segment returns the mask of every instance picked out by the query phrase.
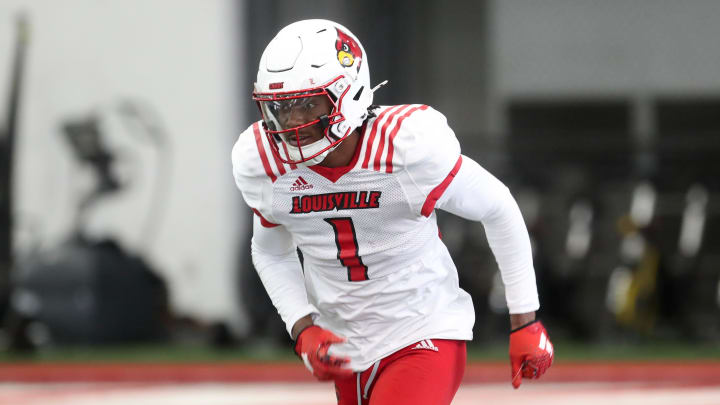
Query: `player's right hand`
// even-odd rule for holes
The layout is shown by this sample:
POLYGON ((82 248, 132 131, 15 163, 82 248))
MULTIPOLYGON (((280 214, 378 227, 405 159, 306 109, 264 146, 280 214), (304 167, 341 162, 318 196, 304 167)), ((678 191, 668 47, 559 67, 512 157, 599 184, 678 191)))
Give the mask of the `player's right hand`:
POLYGON ((353 370, 343 367, 349 363, 349 358, 333 356, 328 353, 330 345, 337 343, 343 343, 345 339, 338 337, 330 331, 322 328, 316 325, 312 325, 301 331, 297 338, 295 346, 295 352, 303 361, 308 370, 318 379, 322 381, 350 377, 353 370))

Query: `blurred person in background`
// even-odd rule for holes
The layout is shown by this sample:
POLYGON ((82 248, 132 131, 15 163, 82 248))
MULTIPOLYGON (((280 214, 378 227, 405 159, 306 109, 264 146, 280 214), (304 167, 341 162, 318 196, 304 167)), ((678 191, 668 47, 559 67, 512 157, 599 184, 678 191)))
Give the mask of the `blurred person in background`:
POLYGON ((443 115, 427 105, 379 106, 372 104, 375 88, 371 88, 366 53, 357 38, 345 27, 327 20, 304 20, 283 28, 266 48, 261 58, 253 96, 263 117, 241 134, 233 149, 232 159, 235 181, 255 215, 251 248, 254 266, 295 343, 295 351, 315 377, 321 380, 334 380, 339 404, 449 404, 457 391, 466 365, 466 341, 471 339, 475 317, 471 297, 459 287, 457 271, 438 230, 434 209, 441 209, 470 220, 481 221, 502 274, 510 316, 511 384, 518 389, 523 378, 538 378, 553 362, 553 347, 541 322, 535 316, 539 303, 528 233, 519 210, 507 187, 470 158, 460 154, 460 145, 443 115))

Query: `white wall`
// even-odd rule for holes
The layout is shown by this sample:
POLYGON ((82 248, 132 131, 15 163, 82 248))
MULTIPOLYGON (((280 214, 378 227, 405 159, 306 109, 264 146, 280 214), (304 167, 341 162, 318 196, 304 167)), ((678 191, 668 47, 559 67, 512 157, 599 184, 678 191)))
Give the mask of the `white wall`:
POLYGON ((233 141, 247 120, 238 104, 237 80, 244 65, 238 58, 237 2, 230 0, 197 1, 191 0, 125 0, 121 1, 75 0, 3 0, 0 4, 0 95, 6 98, 14 36, 13 21, 16 13, 24 9, 31 22, 31 41, 28 56, 17 150, 15 214, 18 239, 17 253, 24 255, 33 244, 48 249, 61 241, 71 229, 74 210, 81 192, 90 186, 91 173, 74 161, 58 127, 66 118, 82 116, 93 111, 100 115, 112 149, 120 153, 119 174, 130 183, 124 191, 99 204, 89 217, 89 228, 94 236, 116 236, 133 252, 144 252, 169 284, 174 311, 207 320, 228 319, 237 323, 239 316, 234 297, 237 233, 242 225, 238 213, 245 208, 233 183, 229 156, 233 141), (166 204, 158 219, 157 235, 143 235, 143 225, 150 209, 160 159, 156 152, 122 126, 115 106, 124 98, 139 100, 156 110, 170 136, 171 165, 164 180, 166 204))
POLYGON ((508 0, 492 0, 491 7, 492 56, 495 91, 499 95, 515 94, 580 93, 621 94, 636 93, 677 93, 720 92, 720 23, 720 1, 712 0, 508 0))

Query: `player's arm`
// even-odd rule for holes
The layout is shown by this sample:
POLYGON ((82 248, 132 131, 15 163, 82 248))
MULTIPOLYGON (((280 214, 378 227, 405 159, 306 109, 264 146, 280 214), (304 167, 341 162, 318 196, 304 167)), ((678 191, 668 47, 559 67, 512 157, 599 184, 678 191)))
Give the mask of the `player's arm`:
POLYGON ((536 315, 535 310, 531 312, 518 314, 510 314, 510 324, 511 330, 517 329, 531 322, 536 320, 536 315))
POLYGON ((351 375, 352 371, 344 367, 350 360, 329 355, 328 350, 331 345, 345 340, 329 331, 313 324, 312 315, 318 312, 316 308, 308 302, 302 271, 291 234, 282 226, 268 227, 262 224, 261 218, 255 215, 251 248, 254 265, 267 292, 286 325, 288 332, 296 342, 294 347, 295 351, 315 377, 321 380, 327 380, 339 376, 351 375))
POLYGON ((315 324, 314 323, 311 315, 306 315, 298 320, 293 326, 290 333, 293 340, 297 340, 298 335, 307 328, 315 324))
POLYGON ((254 215, 253 234, 251 245, 251 250, 253 263, 263 284, 275 307, 286 325, 288 333, 292 336, 292 328, 298 320, 317 312, 316 308, 308 302, 302 271, 291 234, 282 226, 268 227, 262 224, 262 220, 258 215, 254 215))
MULTIPOLYGON (((483 224, 489 244, 499 266, 506 293, 506 300, 511 314, 526 314, 534 312, 539 308, 539 304, 529 236, 523 219, 516 202, 506 186, 472 159, 462 155, 462 163, 454 178, 437 203, 435 207, 473 221, 479 221, 483 224)), ((514 317, 518 321, 524 317, 514 317)))
POLYGON ((510 315, 511 330, 510 339, 510 355, 512 370, 512 383, 515 388, 519 387, 522 377, 537 378, 551 365, 553 357, 553 347, 542 324, 535 317, 535 311, 539 308, 539 304, 529 236, 523 218, 515 200, 505 185, 470 158, 462 156, 462 163, 450 184, 437 202, 436 207, 470 220, 479 221, 483 223, 488 241, 500 269, 510 315))

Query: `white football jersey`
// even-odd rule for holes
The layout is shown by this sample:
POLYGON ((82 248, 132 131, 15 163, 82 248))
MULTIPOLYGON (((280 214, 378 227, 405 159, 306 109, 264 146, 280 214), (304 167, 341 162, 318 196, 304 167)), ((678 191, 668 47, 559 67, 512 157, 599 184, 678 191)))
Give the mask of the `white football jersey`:
POLYGON ((435 204, 462 164, 459 143, 442 114, 425 105, 382 106, 360 131, 361 138, 351 162, 347 167, 335 168, 316 166, 307 167, 284 164, 274 157, 259 121, 240 135, 233 152, 233 162, 236 181, 247 203, 261 219, 263 226, 284 226, 292 235, 304 258, 303 270, 309 302, 319 310, 314 323, 348 339, 346 343, 332 346, 333 353, 350 357, 353 370, 363 370, 378 360, 412 343, 426 338, 471 340, 474 314, 470 296, 459 287, 457 271, 447 250, 440 238, 434 211, 435 204))

